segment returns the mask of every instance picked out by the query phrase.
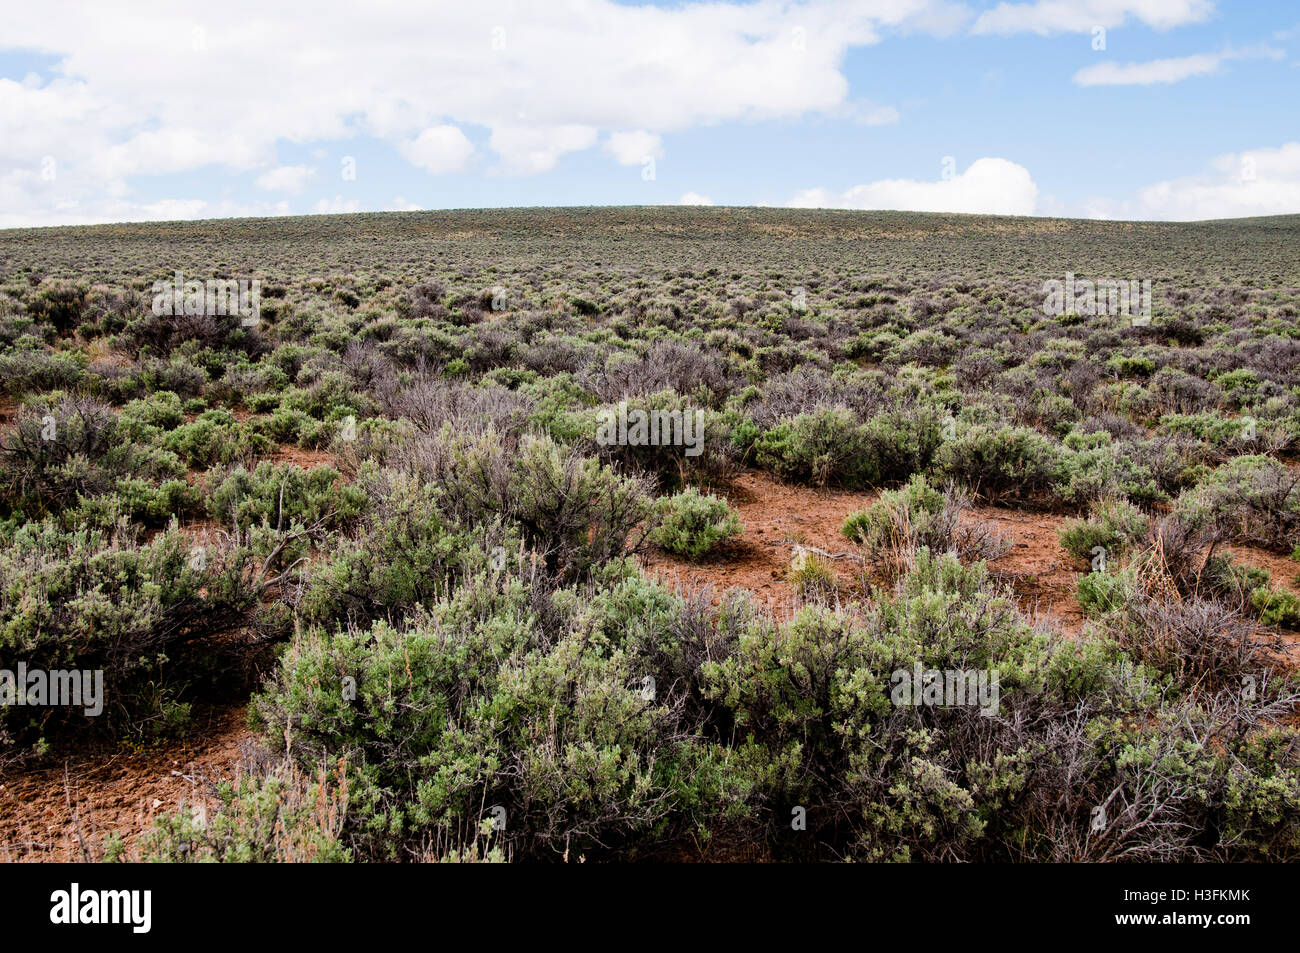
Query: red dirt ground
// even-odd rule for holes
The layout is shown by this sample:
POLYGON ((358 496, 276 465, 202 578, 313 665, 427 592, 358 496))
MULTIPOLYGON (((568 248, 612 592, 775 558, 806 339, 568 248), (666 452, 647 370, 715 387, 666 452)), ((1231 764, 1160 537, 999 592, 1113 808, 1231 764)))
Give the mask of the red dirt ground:
POLYGON ((90 860, 98 857, 106 832, 121 833, 130 851, 157 814, 176 809, 179 803, 207 794, 210 782, 233 776, 246 751, 252 751, 257 739, 246 723, 244 705, 216 708, 197 717, 184 740, 160 743, 137 751, 124 747, 78 751, 42 767, 7 776, 0 775, 0 861, 83 860, 82 842, 91 848, 90 860))
MULTIPOLYGON (((744 523, 744 533, 715 559, 698 565, 656 550, 642 555, 641 562, 648 571, 683 589, 712 586, 715 600, 732 587, 748 588, 779 617, 788 618, 801 603, 785 577, 797 544, 813 547, 835 554, 851 552, 853 547, 839 532, 846 516, 873 503, 877 493, 814 489, 784 484, 761 472, 746 472, 727 495, 744 523)), ((1012 549, 991 567, 1014 588, 1023 610, 1072 636, 1080 633, 1084 615, 1073 596, 1078 573, 1058 543, 1057 531, 1065 517, 978 506, 966 518, 981 521, 1012 543, 1012 549)), ((849 558, 830 561, 848 596, 861 594, 856 562, 849 558)))
POLYGON ((282 445, 278 451, 266 458, 277 464, 292 464, 304 470, 309 470, 319 465, 326 465, 337 469, 337 459, 335 455, 327 451, 321 450, 306 450, 293 445, 282 445))
MULTIPOLYGON (((796 544, 816 547, 831 553, 849 552, 851 546, 838 532, 847 515, 872 503, 876 494, 836 490, 819 490, 785 485, 762 473, 750 472, 743 474, 726 495, 738 512, 745 532, 709 562, 696 564, 657 550, 648 551, 639 558, 646 571, 683 590, 711 587, 716 601, 725 591, 738 586, 752 591, 762 603, 782 618, 789 618, 800 602, 785 578, 796 544)), ((845 587, 856 586, 856 566, 851 560, 831 560, 832 566, 845 587)))

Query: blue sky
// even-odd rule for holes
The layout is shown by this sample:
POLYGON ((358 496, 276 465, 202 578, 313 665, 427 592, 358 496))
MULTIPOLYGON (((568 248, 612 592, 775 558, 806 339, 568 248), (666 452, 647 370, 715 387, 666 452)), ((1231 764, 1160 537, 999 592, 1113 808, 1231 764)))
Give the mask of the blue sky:
POLYGON ((271 3, 52 3, 14 11, 0 38, 0 226, 446 207, 711 203, 880 208, 1180 220, 1300 212, 1300 5, 1279 0, 1034 0, 996 3, 925 0, 639 4, 596 0, 397 3, 360 13, 349 3, 324 0, 311 8, 271 3))

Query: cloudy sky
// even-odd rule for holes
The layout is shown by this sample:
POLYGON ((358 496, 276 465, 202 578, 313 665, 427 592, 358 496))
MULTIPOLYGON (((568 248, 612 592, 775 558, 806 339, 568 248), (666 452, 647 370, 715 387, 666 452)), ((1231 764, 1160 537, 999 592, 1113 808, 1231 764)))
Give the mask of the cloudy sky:
POLYGON ((854 0, 650 3, 603 0, 384 0, 310 3, 45 0, 8 6, 0 33, 0 227, 328 212, 529 205, 709 204, 842 207, 1186 220, 1300 212, 1300 5, 1291 0, 854 0))

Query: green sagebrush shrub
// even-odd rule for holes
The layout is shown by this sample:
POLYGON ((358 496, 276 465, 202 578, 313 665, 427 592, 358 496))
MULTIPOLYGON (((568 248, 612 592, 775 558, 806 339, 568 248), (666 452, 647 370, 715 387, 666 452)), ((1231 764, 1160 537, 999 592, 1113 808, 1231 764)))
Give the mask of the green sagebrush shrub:
POLYGON ((622 472, 651 474, 660 488, 674 488, 687 481, 719 485, 734 477, 738 469, 738 449, 731 438, 736 414, 706 408, 668 389, 642 397, 563 414, 553 420, 548 432, 559 440, 569 439, 585 451, 617 465, 622 472))
POLYGON ((874 416, 864 425, 847 407, 825 407, 784 420, 757 437, 752 446, 755 463, 789 481, 824 486, 866 487, 902 480, 928 466, 941 440, 942 416, 928 411, 893 411, 874 416))
MULTIPOLYGON (((112 408, 93 399, 79 396, 53 395, 23 406, 13 427, 0 438, 0 512, 19 512, 34 516, 55 513, 77 505, 79 501, 111 492, 126 480, 124 490, 141 514, 157 517, 165 503, 141 498, 147 489, 157 489, 157 484, 182 477, 186 470, 174 454, 130 440, 112 408)), ((165 491, 175 497, 176 488, 165 491)))
POLYGON ((996 559, 1006 551, 1007 544, 987 531, 982 524, 961 525, 961 514, 968 506, 966 497, 952 486, 942 489, 934 487, 924 476, 915 475, 899 490, 882 492, 878 500, 866 509, 849 515, 840 529, 843 536, 862 547, 867 563, 891 583, 910 566, 914 553, 923 547, 936 554, 952 551, 963 561, 996 559))
POLYGON ((1074 506, 1092 503, 1110 496, 1118 496, 1140 502, 1149 502, 1165 499, 1165 494, 1145 455, 1132 443, 1116 443, 1106 431, 1086 433, 1076 430, 1065 436, 1058 460, 1058 471, 1052 483, 1051 493, 1057 502, 1074 506))
POLYGON ((354 533, 336 541, 324 558, 307 571, 308 585, 299 609, 308 621, 324 624, 363 624, 380 618, 398 622, 422 605, 429 605, 446 595, 458 581, 474 573, 506 568, 507 559, 518 560, 519 533, 509 531, 497 520, 460 529, 447 518, 440 507, 440 490, 410 473, 367 465, 359 472, 356 487, 367 502, 354 533))
POLYGON ((999 666, 1000 705, 1021 692, 1040 691, 1052 658, 1046 638, 1021 621, 1010 596, 993 591, 982 566, 964 568, 952 557, 934 559, 923 549, 901 590, 861 616, 808 607, 786 625, 775 624, 756 614, 737 613, 723 622, 738 627, 737 650, 727 659, 705 664, 706 691, 735 714, 736 757, 750 767, 758 802, 766 807, 776 835, 792 846, 798 842, 775 831, 788 827, 791 806, 806 805, 810 832, 851 847, 862 858, 928 856, 930 849, 965 851, 984 834, 984 818, 1016 789, 1027 766, 1014 754, 1000 765, 982 764, 969 731, 1000 724, 972 709, 911 708, 891 705, 891 673, 915 667, 981 669, 999 666), (992 778, 998 768, 1003 774, 992 787, 971 783, 978 771, 992 778))
POLYGON ((212 469, 205 478, 207 513, 240 545, 265 564, 265 570, 288 571, 307 561, 314 545, 320 545, 330 532, 341 536, 364 508, 366 500, 363 489, 343 481, 337 470, 322 464, 307 470, 288 464, 280 465, 263 460, 252 472, 242 467, 212 469))
POLYGON ((0 394, 18 396, 31 392, 46 391, 58 388, 68 388, 78 384, 85 377, 87 361, 82 352, 48 350, 29 337, 19 343, 32 344, 0 352, 0 394))
POLYGON ((347 757, 352 837, 368 856, 398 856, 411 845, 436 838, 455 844, 473 837, 495 806, 505 811, 500 836, 516 856, 550 858, 604 849, 646 850, 671 830, 679 831, 707 811, 716 812, 723 792, 717 753, 683 719, 686 688, 672 673, 682 665, 684 647, 672 624, 681 614, 681 601, 642 579, 629 566, 615 562, 593 586, 554 589, 537 570, 477 576, 398 626, 382 621, 358 630, 306 629, 286 648, 277 675, 255 702, 256 716, 269 733, 303 762, 347 757))
POLYGON ((855 858, 933 860, 1097 860, 1298 856, 1300 847, 1300 740, 1294 730, 1273 725, 1271 713, 1288 704, 1275 690, 1243 704, 1238 682, 1210 694, 1196 672, 1172 685, 1103 639, 1072 645, 1035 630, 1021 617, 1012 594, 991 583, 982 564, 963 568, 951 555, 935 560, 924 549, 895 591, 858 616, 812 606, 785 625, 739 611, 719 623, 739 630, 734 653, 705 665, 706 693, 734 714, 732 757, 751 780, 749 802, 782 856, 800 856, 818 839, 855 858), (998 672, 996 711, 984 716, 979 707, 894 704, 891 672, 922 669, 998 672), (1094 806, 1108 801, 1113 807, 1104 831, 1090 828, 1094 806), (811 835, 789 832, 791 809, 802 805, 811 835), (1221 742, 1213 749, 1202 742, 1208 730, 1221 742))
POLYGON ((760 467, 770 470, 785 480, 821 486, 830 484, 856 486, 866 485, 879 475, 871 467, 865 435, 854 414, 847 407, 832 407, 798 415, 763 433, 754 444, 754 461, 760 467))
POLYGON ((935 471, 943 477, 965 485, 973 492, 993 502, 1031 502, 1050 494, 1054 482, 1061 475, 1062 451, 1059 445, 1033 429, 997 424, 958 424, 951 439, 945 440, 936 451, 935 471))
POLYGON ((192 467, 205 469, 216 464, 230 464, 244 457, 272 452, 277 448, 272 441, 249 425, 241 423, 228 411, 220 409, 205 410, 194 422, 177 427, 162 438, 162 445, 182 458, 192 467))
POLYGON ((543 560, 547 571, 572 579, 581 579, 594 568, 629 551, 629 534, 649 516, 651 501, 646 480, 620 474, 598 460, 541 435, 501 433, 492 428, 480 434, 458 434, 447 424, 436 433, 388 449, 384 458, 388 465, 406 469, 439 488, 439 509, 455 526, 466 527, 499 519, 520 534, 524 543, 543 560))
POLYGON ((104 711, 93 720, 84 718, 80 709, 0 706, 0 727, 16 745, 30 745, 75 723, 137 735, 155 734, 184 719, 186 683, 200 675, 209 682, 218 672, 223 656, 203 640, 237 626, 254 603, 240 554, 206 554, 197 560, 194 545, 173 526, 146 544, 124 520, 114 528, 66 531, 47 519, 0 534, 0 656, 6 669, 24 661, 29 669, 103 670, 104 711))
POLYGON ((340 474, 331 467, 321 464, 306 470, 296 466, 262 461, 251 472, 243 467, 213 470, 207 476, 207 508, 210 517, 219 523, 243 527, 262 524, 287 526, 294 522, 305 525, 320 523, 332 527, 340 526, 360 513, 366 501, 365 490, 343 481, 340 474))
POLYGON ((1300 543, 1300 478, 1275 460, 1264 456, 1242 456, 1224 464, 1213 471, 1197 486, 1182 493, 1175 503, 1175 510, 1186 519, 1196 523, 1216 526, 1232 541, 1257 545, 1277 551, 1290 552, 1300 543))
POLYGON ((1100 616, 1120 609, 1136 595, 1137 587, 1133 572, 1129 570, 1114 571, 1098 569, 1080 577, 1076 585, 1076 598, 1086 613, 1093 616, 1100 616))
POLYGON ((1227 554, 1216 554, 1209 559, 1204 571, 1207 587, 1218 599, 1246 614, 1255 616, 1265 626, 1285 626, 1294 628, 1300 621, 1300 598, 1289 592, 1275 588, 1271 583, 1272 575, 1269 570, 1240 564, 1227 554))
POLYGON ((720 544, 742 532, 743 527, 737 515, 725 499, 708 494, 701 494, 692 486, 680 493, 657 500, 654 509, 657 525, 650 534, 649 539, 669 552, 694 560, 700 559, 720 544))
POLYGON ((1077 560, 1090 564, 1097 555, 1096 550, 1101 547, 1106 560, 1117 564, 1136 547, 1146 541, 1149 521, 1146 515, 1136 507, 1124 500, 1105 500, 1092 505, 1087 519, 1070 519, 1058 532, 1062 547, 1077 560))

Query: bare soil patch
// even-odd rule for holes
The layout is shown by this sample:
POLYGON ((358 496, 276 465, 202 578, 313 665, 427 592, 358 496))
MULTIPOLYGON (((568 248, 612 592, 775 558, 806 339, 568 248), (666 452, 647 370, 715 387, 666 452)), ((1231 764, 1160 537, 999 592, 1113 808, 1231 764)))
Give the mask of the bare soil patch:
MULTIPOLYGON (((878 495, 874 492, 823 490, 784 484, 767 474, 752 471, 744 473, 726 495, 744 522, 744 533, 712 559, 697 564, 654 549, 641 556, 645 570, 683 589, 712 588, 715 603, 729 588, 740 587, 750 590, 779 618, 789 618, 802 603, 786 576, 797 545, 814 547, 834 554, 853 551, 839 530, 848 515, 871 504, 878 495)), ((1013 588, 1023 609, 1071 636, 1082 631, 1084 617, 1074 595, 1078 572, 1058 543, 1057 531, 1067 517, 979 506, 966 514, 968 520, 982 520, 1012 543, 1011 550, 991 566, 1013 588)), ((857 562, 850 559, 830 560, 847 597, 862 596, 857 562)))
POLYGON ((289 444, 284 444, 274 453, 266 458, 277 464, 290 464, 305 470, 309 470, 320 465, 326 465, 337 469, 337 459, 335 455, 327 451, 321 450, 308 450, 289 444))
POLYGON ((130 851, 156 816, 206 796, 216 780, 233 777, 240 761, 257 746, 256 737, 247 724, 245 704, 214 707, 199 714, 183 739, 164 741, 136 750, 123 745, 82 749, 32 769, 0 775, 0 861, 59 861, 84 859, 83 844, 96 857, 108 832, 119 833, 130 851))

